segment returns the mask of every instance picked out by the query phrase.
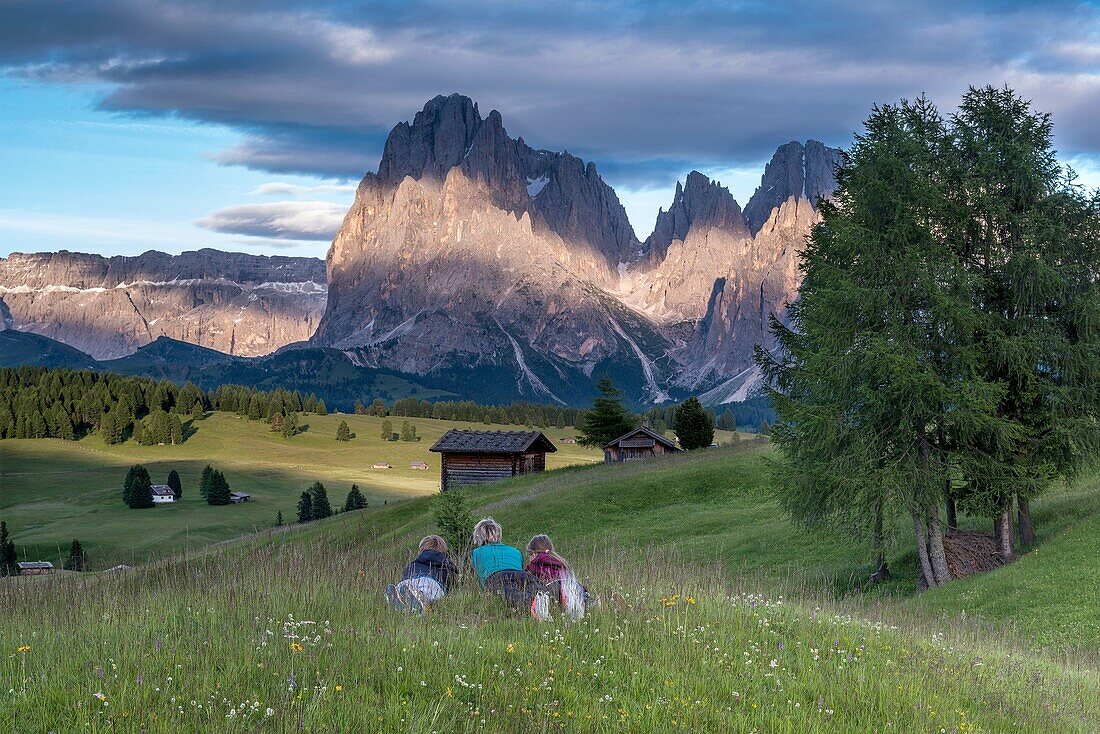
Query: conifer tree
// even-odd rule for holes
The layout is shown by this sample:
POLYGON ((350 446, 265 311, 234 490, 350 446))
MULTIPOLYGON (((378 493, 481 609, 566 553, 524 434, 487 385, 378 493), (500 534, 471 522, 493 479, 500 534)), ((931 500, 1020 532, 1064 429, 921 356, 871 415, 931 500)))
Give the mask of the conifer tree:
POLYGON ((347 422, 341 419, 336 432, 336 440, 345 442, 351 440, 351 432, 347 422))
POLYGON ((78 539, 73 539, 64 567, 69 570, 80 572, 84 571, 86 567, 86 558, 85 553, 78 539))
MULTIPOLYGON (((135 489, 141 481, 150 488, 150 503, 151 501, 151 480, 147 471, 143 465, 133 465, 128 471, 124 480, 123 493, 122 495, 124 503, 131 507, 134 507, 135 497, 135 489)), ((140 498, 136 501, 142 501, 140 498)))
POLYGON ((18 575, 17 556, 16 548, 13 540, 10 539, 6 522, 0 521, 0 576, 18 575))
POLYGON ((291 412, 284 418, 281 434, 284 438, 290 438, 297 434, 299 425, 299 420, 297 412, 291 412))
POLYGON ((307 523, 313 520, 312 499, 310 494, 307 490, 301 493, 297 506, 297 523, 307 523))
POLYGON ((173 491, 175 499, 178 500, 182 498, 182 484, 178 472, 174 469, 169 472, 166 483, 173 491))
POLYGON ((318 401, 314 410, 317 415, 324 416, 328 415, 328 410, 323 399, 318 401))
POLYGON ((675 414, 675 431, 681 447, 685 450, 692 450, 708 447, 713 443, 714 435, 714 425, 712 417, 694 395, 677 407, 675 414))
POLYGON ((281 510, 279 510, 276 515, 275 526, 280 527, 284 525, 284 521, 283 516, 281 510))
POLYGON ((316 482, 310 487, 309 491, 311 502, 311 519, 321 519, 326 518, 332 515, 332 511, 327 494, 327 491, 321 482, 316 482))
POLYGON ((220 506, 230 504, 231 500, 230 495, 230 486, 223 473, 218 470, 214 470, 211 476, 207 497, 208 504, 220 506))
POLYGON ((586 411, 578 440, 579 444, 587 446, 600 447, 628 432, 635 427, 634 416, 622 405, 622 393, 614 385, 610 377, 605 375, 599 379, 596 386, 599 394, 595 399, 592 408, 586 411))
POLYGON ((211 465, 206 465, 203 470, 200 478, 199 489, 200 494, 204 499, 208 499, 213 480, 214 470, 211 465))
POLYGON ((132 509, 143 509, 152 508, 154 505, 152 494, 152 484, 147 470, 140 465, 136 473, 130 488, 128 506, 132 509))
POLYGON ((390 441, 392 439, 393 429, 392 421, 388 418, 384 418, 381 424, 381 438, 386 441, 390 441))
POLYGON ((345 512, 363 509, 367 507, 367 503, 366 499, 359 489, 357 484, 353 484, 347 496, 342 510, 345 512))
POLYGON ((197 402, 196 402, 190 412, 190 414, 192 421, 201 420, 205 415, 201 399, 197 402))

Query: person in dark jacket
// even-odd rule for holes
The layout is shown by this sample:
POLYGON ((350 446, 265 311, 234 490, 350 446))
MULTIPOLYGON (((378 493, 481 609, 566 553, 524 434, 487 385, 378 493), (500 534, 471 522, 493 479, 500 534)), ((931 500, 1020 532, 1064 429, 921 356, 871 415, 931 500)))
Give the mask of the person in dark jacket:
POLYGON ((457 574, 457 570, 447 554, 448 550, 446 542, 439 535, 428 535, 420 541, 418 555, 403 569, 401 582, 386 586, 385 595, 390 609, 422 613, 443 598, 450 589, 457 574))

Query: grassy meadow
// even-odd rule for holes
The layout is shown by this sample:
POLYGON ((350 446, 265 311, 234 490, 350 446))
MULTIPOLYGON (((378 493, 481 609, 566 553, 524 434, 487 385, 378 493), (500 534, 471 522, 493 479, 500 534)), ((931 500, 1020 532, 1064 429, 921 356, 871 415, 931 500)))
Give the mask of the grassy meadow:
POLYGON ((619 466, 573 466, 470 491, 477 516, 492 514, 505 526, 505 541, 521 546, 532 532, 549 532, 603 604, 581 622, 538 624, 511 614, 468 582, 423 618, 388 612, 380 591, 400 570, 420 536, 433 529, 427 496, 370 508, 302 526, 273 529, 124 572, 72 574, 0 581, 0 731, 289 732, 293 731, 470 732, 754 731, 761 732, 1092 732, 1100 730, 1100 589, 1097 585, 1096 523, 1100 521, 1100 476, 1091 474, 1035 503, 1041 545, 1014 565, 917 596, 913 592, 916 571, 903 527, 891 557, 895 582, 868 593, 857 589, 870 570, 870 549, 837 535, 809 533, 788 523, 766 490, 767 442, 743 441, 732 447, 619 466), (626 597, 624 607, 609 602, 613 590, 626 597))
MULTIPOLYGON (((76 443, 58 440, 0 440, 0 513, 29 560, 56 560, 64 555, 73 537, 80 539, 94 568, 136 563, 225 540, 272 526, 278 511, 292 523, 299 494, 315 481, 324 482, 334 508, 340 507, 352 483, 357 483, 372 506, 426 495, 439 490, 439 456, 427 450, 448 428, 488 429, 488 425, 410 418, 422 440, 415 442, 393 442, 381 440, 382 418, 352 415, 302 415, 307 430, 289 440, 271 432, 266 423, 250 421, 229 413, 214 412, 191 424, 192 435, 180 446, 142 446, 133 441, 108 447, 95 433, 76 443), (171 469, 179 471, 184 489, 181 502, 138 511, 128 509, 121 501, 121 486, 128 467, 138 462, 146 466, 155 482, 163 483, 171 469), (225 473, 232 489, 253 494, 250 503, 213 508, 196 491, 201 471, 208 462, 225 473), (357 438, 345 443, 334 441, 338 421, 346 420, 357 438), (410 469, 413 461, 426 461, 429 470, 410 469), (372 470, 374 462, 389 462, 393 469, 372 470)), ((600 461, 602 453, 558 440, 573 435, 574 429, 546 430, 560 451, 547 457, 549 468, 600 461)), ((515 426, 491 426, 495 429, 523 429, 515 426)), ((396 431, 404 419, 393 418, 396 431)))

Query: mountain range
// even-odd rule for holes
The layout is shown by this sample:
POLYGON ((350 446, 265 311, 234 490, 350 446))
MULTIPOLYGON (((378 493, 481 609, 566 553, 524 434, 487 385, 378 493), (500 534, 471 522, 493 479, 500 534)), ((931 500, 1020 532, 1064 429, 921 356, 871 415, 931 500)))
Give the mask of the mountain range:
POLYGON ((568 153, 534 149, 521 138, 510 138, 498 111, 483 117, 473 100, 458 94, 431 99, 413 119, 392 128, 376 172, 366 173, 326 259, 261 257, 202 250, 172 257, 156 251, 128 259, 61 253, 11 256, 0 262, 0 314, 6 328, 47 336, 73 346, 100 360, 120 358, 163 336, 242 357, 255 357, 283 349, 320 349, 364 370, 402 377, 415 384, 485 401, 521 399, 577 404, 589 400, 594 376, 608 372, 635 405, 655 404, 695 393, 714 405, 746 399, 759 378, 753 363, 753 345, 770 346, 769 317, 783 315, 798 286, 798 252, 818 216, 815 203, 833 193, 841 152, 812 140, 781 145, 765 169, 760 186, 742 209, 725 187, 694 170, 687 176, 645 240, 638 239, 617 196, 592 164, 568 153))

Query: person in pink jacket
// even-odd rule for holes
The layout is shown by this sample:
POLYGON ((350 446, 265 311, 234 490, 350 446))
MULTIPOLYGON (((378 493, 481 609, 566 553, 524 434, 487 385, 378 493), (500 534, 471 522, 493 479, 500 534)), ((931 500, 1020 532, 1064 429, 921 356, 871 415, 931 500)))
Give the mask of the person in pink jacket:
POLYGON ((553 543, 547 535, 540 534, 532 537, 526 547, 528 561, 524 569, 552 590, 556 592, 562 608, 566 615, 574 619, 584 618, 587 592, 577 579, 568 563, 555 551, 553 543))

